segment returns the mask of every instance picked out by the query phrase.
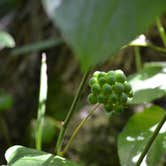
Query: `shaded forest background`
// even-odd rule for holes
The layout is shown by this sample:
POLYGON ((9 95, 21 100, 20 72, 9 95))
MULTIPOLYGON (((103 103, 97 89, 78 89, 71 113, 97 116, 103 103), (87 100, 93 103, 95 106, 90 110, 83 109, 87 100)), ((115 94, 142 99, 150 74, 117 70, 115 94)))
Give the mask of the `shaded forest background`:
MULTIPOLYGON (((74 57, 72 52, 68 46, 63 40, 59 31, 48 18, 41 4, 40 0, 17 0, 13 1, 7 0, 1 0, 0 5, 0 30, 4 30, 10 33, 16 41, 16 48, 10 49, 3 49, 0 53, 0 91, 12 95, 13 103, 11 108, 0 113, 1 124, 5 123, 7 128, 7 133, 3 134, 0 134, 0 164, 4 164, 4 153, 7 148, 12 145, 19 144, 34 147, 34 143, 32 129, 30 126, 32 125, 32 119, 35 119, 37 114, 39 88, 40 66, 41 53, 44 51, 47 55, 48 73, 48 87, 47 116, 53 118, 58 123, 63 120, 71 103, 71 102, 82 76, 78 61, 74 57)), ((88 122, 78 136, 69 152, 67 154, 68 157, 78 161, 84 160, 89 165, 100 165, 104 166, 113 165, 119 166, 119 160, 117 155, 116 140, 117 136, 130 116, 137 107, 129 108, 119 117, 116 116, 109 119, 100 111, 93 116, 93 120, 88 122)), ((103 64, 99 64, 94 70, 107 70, 120 68, 124 70, 126 74, 134 73, 136 70, 134 58, 134 53, 132 48, 126 48, 118 54, 114 60, 111 59, 103 64)), ((166 54, 147 48, 141 48, 141 54, 142 62, 157 61, 166 61, 166 54)), ((86 97, 89 91, 88 87, 86 85, 85 92, 81 97, 81 101, 77 108, 77 112, 70 126, 72 128, 86 112, 89 106, 86 101, 86 97)), ((149 40, 153 43, 159 46, 163 46, 155 25, 153 25, 146 33, 149 40)), ((44 144, 44 151, 54 152, 55 143, 59 129, 55 127, 55 132, 49 141, 44 144)), ((164 107, 165 98, 155 101, 164 107)), ((162 20, 163 26, 166 27, 166 17, 163 15, 162 20)), ((71 134, 69 129, 66 139, 71 134)), ((1 125, 0 129, 3 133, 3 125, 1 125)))

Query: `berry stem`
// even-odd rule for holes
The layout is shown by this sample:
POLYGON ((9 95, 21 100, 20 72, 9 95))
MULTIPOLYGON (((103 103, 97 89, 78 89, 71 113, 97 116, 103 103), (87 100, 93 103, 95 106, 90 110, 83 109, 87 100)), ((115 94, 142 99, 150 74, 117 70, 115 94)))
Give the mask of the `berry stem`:
POLYGON ((142 162, 145 156, 148 152, 152 144, 156 138, 159 132, 166 120, 166 112, 165 114, 161 120, 158 124, 154 132, 149 140, 145 146, 145 147, 138 160, 136 164, 136 166, 140 166, 140 165, 142 162))
POLYGON ((90 111, 88 115, 83 119, 75 129, 73 133, 65 147, 62 153, 61 152, 62 157, 67 151, 73 142, 73 141, 77 135, 80 130, 87 121, 91 115, 95 112, 100 105, 101 104, 98 104, 94 105, 94 106, 90 111))
POLYGON ((89 75, 90 71, 89 71, 85 73, 82 79, 77 91, 75 96, 71 105, 68 113, 64 121, 64 123, 62 127, 61 128, 58 138, 56 146, 56 150, 58 155, 61 155, 61 150, 64 137, 68 124, 73 114, 77 103, 80 97, 84 86, 86 82, 89 75))

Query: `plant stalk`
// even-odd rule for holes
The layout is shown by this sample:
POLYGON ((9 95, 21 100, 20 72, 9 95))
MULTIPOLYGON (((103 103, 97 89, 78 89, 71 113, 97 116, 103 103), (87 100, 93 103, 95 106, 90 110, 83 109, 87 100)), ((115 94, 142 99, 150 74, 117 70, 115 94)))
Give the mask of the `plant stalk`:
POLYGON ((166 34, 163 26, 162 25, 162 24, 159 17, 158 19, 157 17, 157 22, 156 20, 157 27, 163 42, 164 46, 165 48, 166 46, 166 34))
POLYGON ((139 72, 142 67, 141 64, 141 61, 140 48, 137 46, 134 47, 135 55, 135 60, 137 72, 138 70, 139 72))
POLYGON ((87 121, 92 114, 96 111, 99 106, 99 104, 98 104, 94 105, 94 106, 90 111, 88 115, 83 119, 75 129, 73 133, 65 147, 62 153, 61 152, 62 157, 67 151, 73 142, 78 133, 83 126, 87 121))
POLYGON ((82 79, 77 91, 75 96, 71 105, 68 113, 65 119, 62 127, 61 128, 58 138, 56 146, 56 151, 59 156, 61 154, 61 150, 64 137, 68 124, 73 114, 76 107, 78 101, 80 97, 84 86, 88 77, 89 73, 89 71, 85 73, 82 79))
POLYGON ((39 100, 39 103, 37 115, 36 130, 35 142, 36 144, 36 149, 41 150, 42 148, 42 139, 43 127, 45 112, 46 107, 47 91, 47 70, 46 59, 46 55, 44 52, 42 55, 41 65, 40 82, 39 100))
POLYGON ((166 120, 166 112, 165 114, 157 126, 153 134, 145 146, 145 147, 138 160, 136 164, 136 166, 140 166, 140 165, 142 162, 145 156, 148 152, 152 144, 156 138, 159 132, 166 120))

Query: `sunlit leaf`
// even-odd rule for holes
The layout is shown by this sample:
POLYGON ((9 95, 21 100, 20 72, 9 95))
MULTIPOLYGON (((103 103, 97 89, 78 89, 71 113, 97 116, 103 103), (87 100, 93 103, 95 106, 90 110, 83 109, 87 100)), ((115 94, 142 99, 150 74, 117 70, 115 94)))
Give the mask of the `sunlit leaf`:
POLYGON ((147 39, 145 35, 142 34, 139 36, 134 40, 127 45, 131 46, 142 46, 147 47, 150 43, 147 39))
POLYGON ((131 41, 146 30, 156 19, 166 8, 165 0, 150 0, 150 4, 148 0, 118 0, 104 0, 106 1, 96 0, 43 0, 43 4, 48 14, 53 21, 60 29, 65 39, 71 47, 77 57, 80 61, 82 69, 87 70, 92 66, 102 62, 108 58, 111 55, 115 53, 124 45, 131 41))
POLYGON ((11 166, 77 166, 79 165, 71 161, 65 159, 65 158, 58 156, 54 156, 51 154, 33 149, 28 148, 21 146, 17 145, 8 149, 5 154, 5 159, 6 157, 7 163, 11 166))
MULTIPOLYGON (((147 109, 146 108, 144 112, 138 113, 137 113, 131 117, 121 134, 119 135, 118 142, 118 151, 120 159, 121 165, 124 166, 134 166, 146 144, 149 139, 154 131, 158 122, 161 120, 164 115, 165 111, 159 107, 155 106, 152 107, 147 109)), ((144 160, 141 166, 152 166, 156 166, 156 163, 159 163, 163 156, 166 151, 166 146, 162 145, 166 143, 165 136, 166 138, 166 122, 160 131, 158 136, 151 148, 147 158, 148 158, 148 162, 149 164, 147 165, 147 160, 144 160), (153 156, 157 153, 158 153, 155 157, 153 156)))
POLYGON ((157 99, 165 95, 166 95, 166 83, 165 85, 166 79, 166 63, 163 63, 158 62, 154 63, 149 63, 145 64, 144 68, 139 72, 129 77, 129 82, 131 85, 134 92, 134 96, 132 100, 131 99, 130 104, 136 104, 149 102, 155 99, 157 99))
POLYGON ((15 42, 12 36, 6 32, 2 31, 0 31, 0 50, 6 47, 11 48, 15 46, 15 42))

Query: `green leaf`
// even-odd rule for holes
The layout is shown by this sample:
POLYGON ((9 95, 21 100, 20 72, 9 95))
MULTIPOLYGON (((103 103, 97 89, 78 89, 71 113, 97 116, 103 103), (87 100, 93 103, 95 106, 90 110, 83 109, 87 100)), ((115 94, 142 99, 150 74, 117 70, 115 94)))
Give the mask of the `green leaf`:
MULTIPOLYGON (((42 135, 42 142, 46 144, 50 143, 54 138, 56 133, 57 133, 57 128, 60 128, 61 126, 61 122, 59 121, 57 121, 51 117, 47 116, 45 116, 44 121, 43 127, 43 131, 44 131, 42 135)), ((30 127, 31 138, 34 140, 35 138, 36 124, 36 120, 33 119, 31 122, 30 127)))
POLYGON ((11 108, 13 103, 13 99, 12 99, 11 95, 3 93, 1 93, 0 96, 0 111, 5 111, 3 110, 10 109, 11 108))
POLYGON ((128 80, 134 92, 134 96, 131 101, 128 102, 131 104, 137 104, 150 102, 154 100, 162 97, 165 95, 166 95, 166 83, 165 85, 166 79, 166 63, 158 62, 154 62, 156 63, 146 63, 143 69, 139 72, 129 77, 128 80))
POLYGON ((103 1, 99 0, 59 0, 43 0, 43 4, 48 14, 55 24, 59 27, 63 34, 65 39, 71 47, 77 57, 80 61, 82 69, 87 70, 92 66, 102 62, 107 59, 110 55, 115 53, 124 45, 131 41, 146 30, 166 8, 165 0, 151 0, 149 4, 149 0, 111 0, 107 0, 103 1))
POLYGON ((15 42, 12 36, 6 32, 2 31, 0 31, 0 50, 6 47, 11 48, 15 46, 15 42))
MULTIPOLYGON (((163 162, 164 158, 164 155, 162 155, 166 153, 166 132, 162 134, 160 134, 154 143, 148 156, 147 155, 147 160, 148 166, 164 166, 163 162)), ((164 125, 163 130, 164 128, 165 127, 166 130, 166 124, 165 122, 165 126, 164 125)))
POLYGON ((5 156, 6 159, 8 164, 11 166, 77 166, 79 165, 75 163, 59 156, 54 156, 51 154, 45 152, 34 150, 36 149, 32 149, 17 145, 16 145, 12 147, 11 147, 6 151, 5 156))
MULTIPOLYGON (((127 124, 121 134, 119 135, 118 140, 118 152, 120 159, 121 165, 126 166, 135 166, 135 164, 137 160, 145 145, 151 136, 157 124, 162 118, 164 116, 165 110, 159 107, 155 106, 154 106, 153 107, 145 109, 145 111, 140 113, 137 113, 130 118, 127 124)), ((163 156, 166 151, 166 145, 165 147, 166 139, 165 141, 166 135, 166 122, 158 134, 157 138, 152 145, 152 147, 146 158, 147 159, 143 161, 144 165, 145 166, 148 162, 148 166, 156 166, 161 160, 163 156)))

